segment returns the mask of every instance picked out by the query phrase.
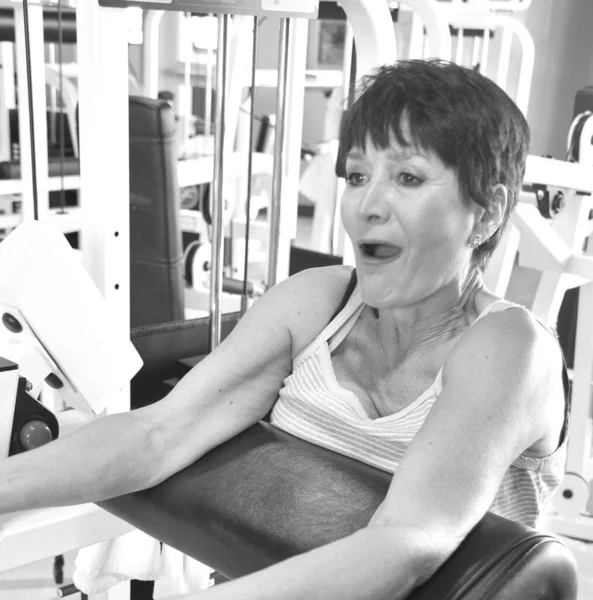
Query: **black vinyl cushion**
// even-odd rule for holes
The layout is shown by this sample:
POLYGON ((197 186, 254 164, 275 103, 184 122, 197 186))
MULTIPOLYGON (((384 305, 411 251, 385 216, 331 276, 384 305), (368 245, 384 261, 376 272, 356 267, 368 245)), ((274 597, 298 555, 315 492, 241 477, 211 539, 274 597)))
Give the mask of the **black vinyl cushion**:
POLYGON ((133 327, 182 319, 184 302, 183 291, 183 253, 181 237, 179 188, 177 178, 176 127, 173 109, 166 101, 131 96, 129 100, 130 177, 130 271, 131 323, 133 327))
MULTIPOLYGON (((350 534, 365 526, 385 496, 391 475, 364 464, 306 442, 262 422, 215 449, 194 464, 154 488, 101 503, 102 507, 165 543, 206 564, 230 578, 239 577, 350 534)), ((430 580, 411 595, 414 600, 576 600, 576 569, 571 553, 555 538, 488 512, 458 549, 430 580)))
MULTIPOLYGON (((139 408, 160 400, 170 390, 170 386, 163 386, 163 381, 179 378, 186 370, 180 369, 179 360, 206 354, 210 351, 210 318, 205 317, 194 319, 182 320, 133 328, 130 335, 132 343, 142 358, 143 367, 131 381, 131 408, 139 408)), ((221 316, 221 339, 225 340, 240 318, 240 313, 226 313, 221 316)))

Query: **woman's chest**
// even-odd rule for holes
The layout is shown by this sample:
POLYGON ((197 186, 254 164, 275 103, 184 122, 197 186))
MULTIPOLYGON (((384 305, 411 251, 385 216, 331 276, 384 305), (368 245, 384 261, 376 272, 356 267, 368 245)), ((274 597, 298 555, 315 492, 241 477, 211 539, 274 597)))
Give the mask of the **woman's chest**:
POLYGON ((341 387, 354 393, 368 416, 373 419, 394 414, 406 408, 425 393, 434 384, 438 374, 443 365, 450 347, 438 347, 426 352, 411 355, 391 365, 381 353, 373 349, 362 350, 345 339, 331 356, 331 364, 336 380, 341 387))

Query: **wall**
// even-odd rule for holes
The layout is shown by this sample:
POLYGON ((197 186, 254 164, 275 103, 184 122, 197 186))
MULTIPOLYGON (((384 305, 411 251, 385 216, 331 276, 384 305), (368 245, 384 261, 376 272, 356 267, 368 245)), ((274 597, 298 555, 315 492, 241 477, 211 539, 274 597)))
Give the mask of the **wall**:
POLYGON ((593 84, 593 40, 591 34, 593 23, 593 0, 533 0, 533 4, 526 13, 520 16, 534 39, 536 56, 531 96, 527 116, 533 133, 531 150, 533 154, 549 154, 559 159, 565 158, 567 132, 572 119, 575 93, 582 87, 593 84))

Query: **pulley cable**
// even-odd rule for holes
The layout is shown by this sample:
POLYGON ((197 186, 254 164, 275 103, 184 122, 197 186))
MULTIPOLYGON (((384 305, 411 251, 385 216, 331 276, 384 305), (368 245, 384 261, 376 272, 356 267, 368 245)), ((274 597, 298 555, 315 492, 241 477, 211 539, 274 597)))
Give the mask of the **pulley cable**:
POLYGON ((33 101, 32 76, 30 37, 29 27, 28 4, 28 0, 23 0, 24 29, 25 39, 25 48, 26 68, 29 110, 31 155, 32 175, 33 207, 34 220, 38 220, 39 215, 37 181, 36 155, 33 101))

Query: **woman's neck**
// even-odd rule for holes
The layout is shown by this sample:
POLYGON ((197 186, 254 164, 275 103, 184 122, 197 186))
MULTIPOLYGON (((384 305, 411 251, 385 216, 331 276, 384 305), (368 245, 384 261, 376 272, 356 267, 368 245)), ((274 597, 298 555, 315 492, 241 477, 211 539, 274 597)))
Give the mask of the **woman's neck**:
POLYGON ((440 292, 412 306, 376 309, 368 306, 373 338, 379 343, 384 351, 393 357, 404 357, 414 353, 426 352, 441 344, 459 336, 463 330, 471 324, 477 315, 475 299, 480 290, 486 291, 479 275, 470 278, 464 286, 454 285, 444 288, 440 292))
POLYGON ((371 323, 372 336, 380 346, 385 354, 393 361, 400 362, 407 356, 431 351, 438 346, 459 336, 467 327, 469 323, 464 310, 460 306, 449 310, 412 321, 397 320, 390 311, 371 309, 371 313, 374 320, 371 323))

